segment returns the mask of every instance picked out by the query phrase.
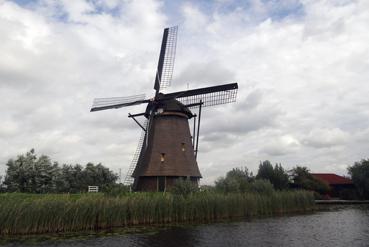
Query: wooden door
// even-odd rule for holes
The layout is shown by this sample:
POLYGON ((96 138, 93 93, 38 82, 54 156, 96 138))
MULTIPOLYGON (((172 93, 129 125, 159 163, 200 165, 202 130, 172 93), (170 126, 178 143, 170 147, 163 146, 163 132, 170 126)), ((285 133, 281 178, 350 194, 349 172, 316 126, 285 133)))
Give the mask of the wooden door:
POLYGON ((164 176, 159 176, 158 179, 158 191, 160 192, 164 192, 166 188, 166 177, 164 176))

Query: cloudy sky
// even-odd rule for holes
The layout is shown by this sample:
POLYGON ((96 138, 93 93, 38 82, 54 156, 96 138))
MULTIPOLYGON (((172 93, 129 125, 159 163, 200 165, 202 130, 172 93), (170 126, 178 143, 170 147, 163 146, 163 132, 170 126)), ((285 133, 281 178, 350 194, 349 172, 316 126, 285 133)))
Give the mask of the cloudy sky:
POLYGON ((231 168, 247 166, 251 171, 256 171, 260 160, 268 159, 273 163, 280 162, 286 168, 304 164, 314 172, 333 172, 345 175, 347 166, 369 155, 369 0, 329 0, 325 1, 303 0, 247 0, 188 1, 74 0, 0 1, 0 174, 4 174, 8 159, 33 148, 40 154, 47 154, 54 160, 66 163, 100 162, 117 172, 121 168, 123 176, 130 163, 140 135, 140 128, 126 115, 143 111, 143 106, 90 113, 89 110, 94 97, 125 96, 144 93, 149 97, 153 95, 153 84, 163 27, 179 25, 176 61, 171 91, 232 82, 240 83, 237 103, 206 108, 203 115, 198 162, 203 176, 202 184, 211 183, 231 168))

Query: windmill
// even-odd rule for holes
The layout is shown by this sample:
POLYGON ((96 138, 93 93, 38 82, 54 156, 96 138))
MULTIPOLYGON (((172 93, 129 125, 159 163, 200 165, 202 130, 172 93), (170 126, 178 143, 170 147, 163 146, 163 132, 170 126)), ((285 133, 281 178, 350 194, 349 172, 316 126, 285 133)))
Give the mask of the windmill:
POLYGON ((95 99, 91 108, 91 112, 143 104, 147 104, 145 112, 134 114, 128 114, 143 130, 136 153, 126 178, 133 180, 133 191, 164 191, 175 183, 177 179, 188 179, 196 185, 201 177, 197 162, 201 113, 203 107, 236 102, 238 84, 234 83, 169 93, 164 94, 161 90, 166 87, 170 86, 174 63, 178 28, 175 26, 164 29, 159 59, 154 86, 155 94, 153 98, 147 99, 144 94, 127 97, 99 98, 95 99), (193 129, 191 135, 189 120, 193 118, 193 129), (144 123, 140 123, 136 118, 141 116, 145 118, 144 123), (196 115, 190 109, 197 109, 196 115))

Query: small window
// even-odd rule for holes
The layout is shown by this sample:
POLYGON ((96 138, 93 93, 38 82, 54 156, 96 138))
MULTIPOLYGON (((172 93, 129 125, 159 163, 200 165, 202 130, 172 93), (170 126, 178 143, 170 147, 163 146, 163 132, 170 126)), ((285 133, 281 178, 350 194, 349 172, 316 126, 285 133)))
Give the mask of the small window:
POLYGON ((161 153, 160 161, 163 162, 165 161, 165 153, 161 153))
POLYGON ((185 143, 181 143, 181 149, 184 153, 185 150, 186 152, 185 143))

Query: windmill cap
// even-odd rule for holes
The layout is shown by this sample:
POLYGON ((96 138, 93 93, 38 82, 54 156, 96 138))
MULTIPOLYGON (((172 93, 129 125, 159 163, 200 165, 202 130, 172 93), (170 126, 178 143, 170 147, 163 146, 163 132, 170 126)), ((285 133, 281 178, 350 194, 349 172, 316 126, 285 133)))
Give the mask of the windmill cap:
POLYGON ((184 113, 189 119, 193 117, 193 115, 189 108, 177 100, 173 99, 169 99, 171 100, 167 100, 160 102, 160 103, 157 108, 162 108, 163 110, 163 112, 175 112, 184 113))

